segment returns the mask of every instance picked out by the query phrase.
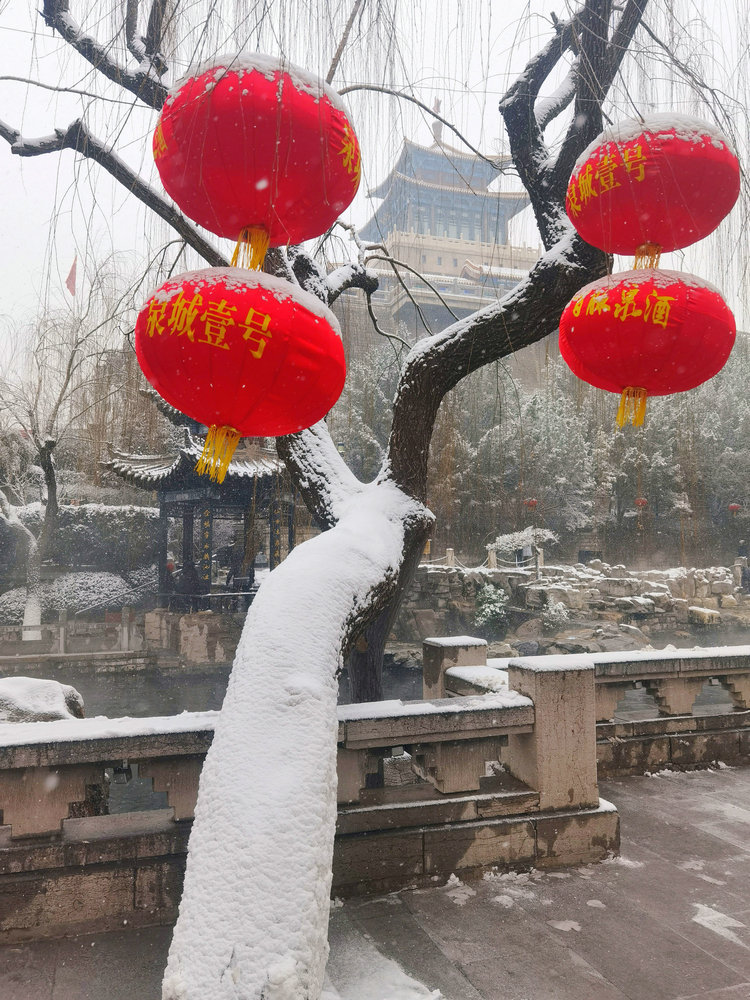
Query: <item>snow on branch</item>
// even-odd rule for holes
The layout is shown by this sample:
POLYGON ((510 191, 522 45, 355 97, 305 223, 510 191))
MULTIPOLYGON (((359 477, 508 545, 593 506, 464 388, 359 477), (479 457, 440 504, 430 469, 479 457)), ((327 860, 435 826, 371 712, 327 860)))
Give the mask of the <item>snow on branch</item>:
POLYGON ((159 75, 163 70, 155 56, 141 63, 138 70, 130 71, 113 59, 108 47, 101 45, 96 39, 82 31, 77 21, 70 15, 69 0, 44 0, 41 15, 47 26, 57 31, 68 44, 73 48, 98 71, 113 82, 134 94, 142 102, 156 109, 160 109, 166 100, 167 88, 160 82, 159 75))
POLYGON ((198 231, 188 220, 153 188, 140 178, 114 151, 92 135, 82 121, 77 120, 66 129, 56 129, 52 135, 30 139, 24 138, 18 130, 0 120, 0 136, 10 144, 12 154, 24 157, 32 157, 66 149, 70 149, 98 163, 138 199, 163 219, 210 265, 216 267, 228 266, 228 262, 198 231))
POLYGON ((307 430, 277 439, 277 452, 293 474, 293 478, 308 508, 322 528, 332 528, 339 519, 342 505, 364 488, 351 471, 337 451, 324 420, 307 430))
POLYGON ((572 65, 567 75, 554 93, 545 98, 541 98, 535 102, 535 113, 539 129, 542 134, 547 126, 554 120, 568 107, 575 97, 576 89, 576 75, 578 71, 579 62, 577 58, 572 65))

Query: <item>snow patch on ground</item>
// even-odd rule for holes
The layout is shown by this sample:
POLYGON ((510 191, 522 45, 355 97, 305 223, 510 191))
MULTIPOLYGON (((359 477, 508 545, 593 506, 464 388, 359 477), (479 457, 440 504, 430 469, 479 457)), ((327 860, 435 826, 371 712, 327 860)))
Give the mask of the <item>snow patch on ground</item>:
POLYGON ((464 906, 470 898, 476 895, 476 890, 465 884, 454 874, 451 874, 445 886, 446 894, 453 902, 460 906, 464 906))

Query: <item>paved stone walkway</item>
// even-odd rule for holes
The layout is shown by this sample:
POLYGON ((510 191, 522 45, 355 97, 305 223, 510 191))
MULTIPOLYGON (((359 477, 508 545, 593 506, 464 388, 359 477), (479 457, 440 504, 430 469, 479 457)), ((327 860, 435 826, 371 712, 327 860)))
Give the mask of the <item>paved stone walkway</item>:
MULTIPOLYGON (((706 1000, 750 1000, 750 767, 635 778, 602 784, 602 794, 616 803, 621 814, 623 837, 621 857, 604 863, 560 872, 497 876, 469 884, 453 880, 446 886, 347 903, 332 912, 330 975, 344 1000, 391 1000, 371 994, 372 967, 357 968, 347 956, 374 947, 431 990, 439 989, 447 1000, 706 1000)), ((170 928, 151 929, 0 948, 0 1000, 158 1000, 160 978, 170 938, 170 928)))

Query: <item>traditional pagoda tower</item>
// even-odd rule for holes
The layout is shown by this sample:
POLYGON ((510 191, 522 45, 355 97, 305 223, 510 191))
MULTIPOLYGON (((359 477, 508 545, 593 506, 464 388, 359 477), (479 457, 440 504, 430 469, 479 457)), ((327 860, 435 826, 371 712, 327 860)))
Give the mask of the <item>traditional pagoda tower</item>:
POLYGON ((365 242, 384 244, 391 255, 425 276, 448 304, 444 306, 426 284, 402 268, 400 284, 389 267, 379 270, 380 288, 373 298, 373 305, 384 327, 395 331, 400 324, 414 338, 426 335, 420 312, 434 333, 450 323, 454 317, 463 318, 513 287, 527 273, 538 257, 537 249, 513 246, 509 241, 509 222, 528 205, 528 196, 521 190, 495 190, 510 161, 510 157, 484 157, 454 148, 442 141, 442 124, 433 125, 434 142, 428 147, 406 139, 399 156, 388 177, 368 194, 383 200, 359 234, 365 242))

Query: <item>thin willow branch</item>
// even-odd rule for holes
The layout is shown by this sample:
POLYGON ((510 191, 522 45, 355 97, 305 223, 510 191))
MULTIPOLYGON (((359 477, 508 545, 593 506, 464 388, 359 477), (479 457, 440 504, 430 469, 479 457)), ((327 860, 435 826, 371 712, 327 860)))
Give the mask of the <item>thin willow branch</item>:
POLYGON ((326 76, 326 83, 330 84, 334 77, 350 35, 355 19, 365 0, 355 0, 354 4, 346 25, 341 39, 334 55, 328 72, 326 76))
POLYGON ((383 85, 355 84, 341 88, 338 92, 343 96, 349 93, 359 91, 368 91, 387 94, 413 103, 451 130, 461 142, 479 158, 497 169, 498 162, 481 153, 453 124, 414 96, 383 85))

